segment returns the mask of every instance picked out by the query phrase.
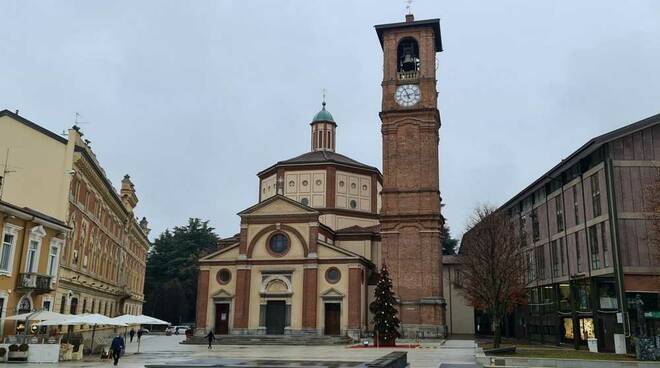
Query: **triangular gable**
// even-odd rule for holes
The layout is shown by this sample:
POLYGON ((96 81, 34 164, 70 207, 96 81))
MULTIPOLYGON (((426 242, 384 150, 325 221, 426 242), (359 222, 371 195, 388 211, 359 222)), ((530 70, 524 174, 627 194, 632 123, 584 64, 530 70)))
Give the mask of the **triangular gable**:
POLYGON ((237 247, 241 244, 237 242, 237 243, 231 245, 212 253, 199 259, 199 261, 207 261, 212 260, 218 256, 225 253, 237 248, 237 247))
POLYGON ((345 296, 346 295, 337 290, 333 288, 331 288, 325 291, 326 292, 321 293, 321 298, 344 298, 345 296))
POLYGON ((238 215, 242 217, 247 216, 272 215, 288 214, 311 215, 317 215, 320 213, 312 208, 304 205, 287 197, 280 195, 275 195, 245 210, 238 213, 238 215))
POLYGON ((233 294, 230 293, 223 289, 220 290, 211 296, 212 299, 231 299, 234 297, 233 294))

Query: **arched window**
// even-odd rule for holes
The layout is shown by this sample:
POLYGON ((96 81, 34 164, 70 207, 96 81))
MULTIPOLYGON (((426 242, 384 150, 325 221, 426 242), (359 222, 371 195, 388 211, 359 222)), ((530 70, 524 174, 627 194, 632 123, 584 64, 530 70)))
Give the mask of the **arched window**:
POLYGON ((400 40, 397 50, 397 68, 399 79, 412 79, 418 77, 418 72, 420 68, 419 49, 417 41, 409 36, 400 40))

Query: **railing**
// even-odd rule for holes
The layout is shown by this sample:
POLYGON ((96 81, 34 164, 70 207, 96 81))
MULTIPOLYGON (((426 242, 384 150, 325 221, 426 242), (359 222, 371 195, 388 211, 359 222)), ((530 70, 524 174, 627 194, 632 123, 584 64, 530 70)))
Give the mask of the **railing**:
POLYGON ((404 80, 417 79, 419 76, 419 72, 416 70, 412 71, 402 71, 398 72, 398 79, 400 80, 404 80))
POLYGON ((34 273, 20 273, 18 281, 17 289, 26 289, 38 291, 52 291, 51 280, 51 276, 34 273))

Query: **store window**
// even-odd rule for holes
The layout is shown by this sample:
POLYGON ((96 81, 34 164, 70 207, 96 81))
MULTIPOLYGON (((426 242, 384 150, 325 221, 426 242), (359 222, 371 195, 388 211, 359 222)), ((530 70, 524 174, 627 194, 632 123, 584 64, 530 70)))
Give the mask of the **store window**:
POLYGON ((571 293, 569 284, 561 284, 558 286, 559 304, 559 310, 562 312, 569 312, 572 310, 571 303, 571 293))
POLYGON ((542 288, 543 306, 543 310, 545 313, 549 313, 554 312, 556 308, 555 305, 555 298, 554 287, 552 286, 546 286, 542 288))
POLYGON ((608 283, 601 283, 598 288, 599 304, 601 309, 607 309, 614 310, 618 309, 618 301, 616 295, 616 287, 615 283, 612 282, 608 283))
POLYGON ((583 341, 585 341, 590 338, 595 338, 595 336, 593 318, 582 318, 578 321, 580 321, 580 334, 583 341))
POLYGON ((590 311, 591 308, 590 303, 590 287, 588 283, 581 283, 576 285, 576 306, 579 311, 590 311))

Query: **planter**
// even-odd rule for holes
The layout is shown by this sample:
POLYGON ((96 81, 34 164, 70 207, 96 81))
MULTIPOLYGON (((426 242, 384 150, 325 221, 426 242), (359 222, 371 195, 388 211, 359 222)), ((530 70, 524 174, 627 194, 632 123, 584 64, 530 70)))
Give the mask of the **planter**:
POLYGON ((27 362, 28 358, 28 351, 9 351, 8 354, 8 362, 27 362))

